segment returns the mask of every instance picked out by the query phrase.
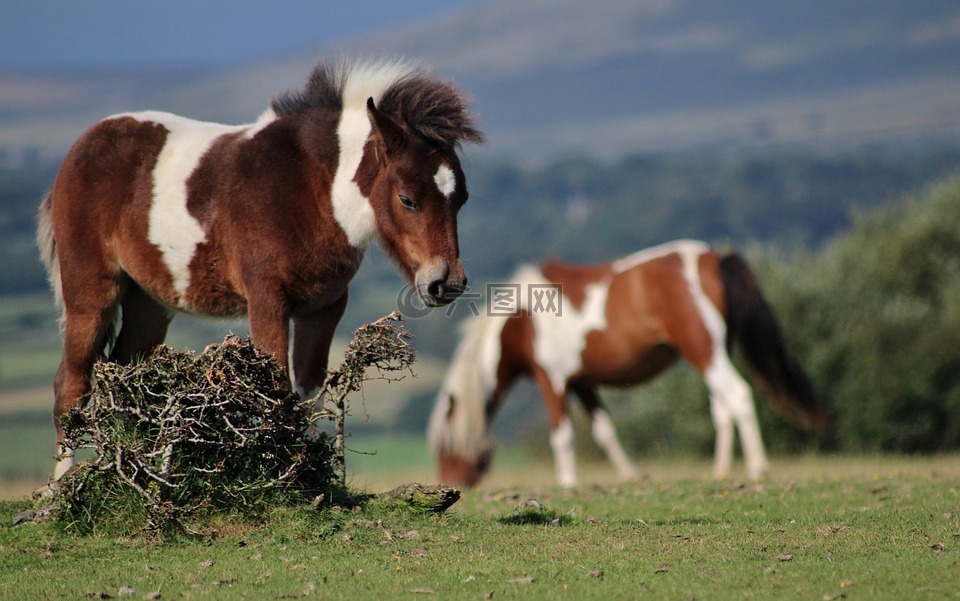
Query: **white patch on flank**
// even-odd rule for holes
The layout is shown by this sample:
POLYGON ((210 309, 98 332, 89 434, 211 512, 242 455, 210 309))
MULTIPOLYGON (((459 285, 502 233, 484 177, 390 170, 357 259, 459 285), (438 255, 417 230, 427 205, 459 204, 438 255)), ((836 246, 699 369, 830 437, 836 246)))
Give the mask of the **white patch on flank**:
POLYGON ((189 265, 198 245, 206 240, 202 226, 187 210, 187 182, 204 155, 220 136, 244 131, 244 138, 251 139, 277 118, 272 110, 266 110, 254 124, 233 126, 194 120, 164 112, 152 111, 122 114, 114 117, 129 117, 139 121, 157 123, 169 131, 153 171, 153 200, 149 215, 148 239, 160 249, 173 281, 173 286, 180 298, 177 303, 183 307, 182 297, 189 286, 190 275, 189 265))
POLYGON ((376 232, 374 212, 367 198, 363 195, 354 179, 362 159, 364 147, 372 129, 366 106, 367 100, 371 97, 377 105, 382 95, 390 86, 416 72, 417 68, 413 63, 398 61, 343 64, 338 67, 345 72, 342 104, 343 108, 337 131, 340 153, 339 160, 332 187, 332 201, 335 218, 347 237, 351 245, 358 248, 364 248, 374 239, 376 232))
POLYGON ((445 164, 441 164, 438 169, 434 177, 434 180, 439 190, 448 200, 456 188, 456 178, 455 174, 451 168, 445 164))
POLYGON ((153 202, 150 209, 148 239, 159 248, 172 277, 175 290, 179 296, 178 303, 183 306, 182 298, 189 285, 190 275, 189 266, 197 246, 205 240, 205 233, 201 225, 187 210, 187 181, 198 165, 201 159, 219 136, 244 130, 245 126, 230 126, 196 121, 165 113, 146 112, 127 115, 136 119, 161 124, 169 131, 153 171, 153 202))
POLYGON ((732 455, 733 438, 729 431, 729 425, 724 432, 722 421, 728 418, 727 413, 731 414, 740 433, 742 450, 750 477, 757 478, 766 470, 768 465, 757 421, 750 387, 736 370, 726 352, 726 323, 720 312, 703 290, 699 274, 699 256, 708 249, 698 243, 682 243, 677 250, 683 262, 683 273, 696 306, 704 324, 712 339, 713 345, 711 363, 704 373, 704 378, 711 392, 711 403, 721 403, 723 407, 712 407, 713 415, 718 431, 718 446, 716 456, 715 473, 729 469, 729 459, 732 455))
POLYGON ((527 304, 530 285, 544 285, 549 283, 537 268, 528 266, 518 270, 514 281, 521 283, 522 304, 533 320, 535 333, 534 348, 535 358, 547 373, 556 394, 563 396, 567 380, 582 367, 582 352, 585 346, 587 334, 591 331, 604 329, 606 325, 606 304, 610 281, 606 279, 586 286, 583 306, 578 310, 567 296, 563 296, 560 315, 550 311, 533 311, 527 304))

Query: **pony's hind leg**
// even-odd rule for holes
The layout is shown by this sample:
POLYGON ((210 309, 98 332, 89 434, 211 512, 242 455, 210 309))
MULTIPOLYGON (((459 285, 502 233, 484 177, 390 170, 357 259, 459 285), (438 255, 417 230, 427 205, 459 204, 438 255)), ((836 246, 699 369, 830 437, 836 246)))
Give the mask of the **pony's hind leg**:
POLYGON ((60 479, 73 465, 73 454, 64 446, 65 436, 60 422, 63 416, 81 404, 90 389, 90 381, 93 365, 104 349, 117 312, 119 287, 115 280, 88 278, 87 284, 101 282, 101 286, 91 285, 75 293, 65 286, 64 303, 64 350, 54 383, 55 398, 53 415, 57 438, 57 462, 54 472, 54 480, 60 479))
POLYGON ((173 317, 172 312, 149 295, 138 285, 131 281, 126 285, 120 305, 121 309, 121 327, 110 355, 110 360, 122 364, 127 364, 137 360, 157 346, 164 342, 169 325, 173 317))
MULTIPOLYGON (((750 478, 756 479, 764 475, 768 468, 768 462, 761 438, 752 395, 749 385, 736 370, 726 353, 716 352, 712 363, 703 376, 710 390, 713 416, 718 426, 717 449, 732 456, 732 435, 728 423, 730 419, 735 423, 740 436, 747 471, 750 478), (712 407, 719 402, 723 407, 712 407)), ((718 455, 714 469, 729 471, 730 459, 718 455), (726 466, 721 465, 726 462, 726 466)))
POLYGON ((609 415, 601 400, 597 391, 594 387, 581 384, 572 384, 571 388, 579 398, 584 408, 590 417, 592 434, 595 441, 602 448, 614 467, 620 479, 625 480, 637 479, 640 475, 623 449, 609 415))

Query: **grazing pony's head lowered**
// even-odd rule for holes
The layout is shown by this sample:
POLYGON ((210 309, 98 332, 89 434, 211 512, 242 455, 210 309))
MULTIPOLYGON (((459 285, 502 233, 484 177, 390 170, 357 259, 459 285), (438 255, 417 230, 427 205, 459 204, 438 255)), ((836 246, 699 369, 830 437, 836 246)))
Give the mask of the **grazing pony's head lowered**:
MULTIPOLYGON (((483 143, 484 135, 476 129, 464 97, 449 83, 432 78, 424 67, 405 61, 321 63, 315 68, 304 90, 277 97, 271 107, 278 116, 304 112, 315 108, 338 109, 342 113, 336 130, 340 160, 332 184, 333 211, 350 244, 362 250, 376 236, 389 256, 401 267, 415 286, 420 299, 430 307, 452 302, 466 287, 466 278, 460 261, 456 217, 468 194, 458 155, 462 143, 483 143)), ((305 140, 306 145, 315 142, 318 149, 324 147, 321 141, 305 140)))
POLYGON ((488 419, 494 410, 489 404, 497 386, 497 375, 501 352, 499 336, 506 318, 496 316, 468 321, 461 327, 462 338, 437 398, 437 402, 429 420, 428 439, 432 453, 438 458, 441 481, 473 486, 482 478, 490 464, 493 448, 487 429, 488 419))

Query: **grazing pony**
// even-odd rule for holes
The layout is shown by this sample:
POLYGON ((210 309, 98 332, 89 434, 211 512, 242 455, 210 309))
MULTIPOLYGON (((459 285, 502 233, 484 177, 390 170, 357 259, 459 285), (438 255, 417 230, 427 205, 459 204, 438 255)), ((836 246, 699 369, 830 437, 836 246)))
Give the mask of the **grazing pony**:
POLYGON ((714 476, 728 475, 733 455, 733 425, 739 430, 749 476, 760 477, 768 467, 749 386, 737 372, 727 351, 738 339, 751 371, 777 409, 807 427, 825 428, 826 418, 801 367, 787 354, 777 322, 746 262, 736 254, 723 256, 700 241, 674 241, 601 265, 579 266, 554 262, 521 268, 514 279, 522 301, 515 315, 477 317, 465 324, 463 337, 443 384, 429 424, 429 443, 439 462, 441 481, 473 486, 489 466, 492 447, 486 431, 510 385, 521 375, 533 378, 548 408, 557 479, 564 487, 576 484, 572 429, 564 397, 569 390, 577 396, 592 419, 592 433, 623 479, 637 475, 627 458, 597 392, 597 385, 630 386, 651 379, 682 356, 698 370, 709 388, 711 413, 717 431, 714 476), (542 291, 554 285, 562 302, 546 311, 529 291, 542 291))
POLYGON ((254 124, 233 126, 196 121, 163 112, 125 113, 104 119, 85 132, 69 151, 39 212, 38 242, 62 316, 64 349, 54 386, 59 461, 54 474, 58 479, 74 462, 64 449, 59 417, 83 402, 89 391, 92 366, 98 357, 126 364, 162 342, 175 311, 222 317, 248 315, 252 341, 288 369, 288 328, 293 321, 292 372, 299 393, 309 396, 324 380, 331 340, 348 301, 348 284, 357 271, 368 245, 376 238, 413 283, 424 305, 437 306, 452 302, 467 284, 458 251, 457 213, 469 196, 458 155, 461 143, 483 141, 463 98, 451 84, 433 78, 424 67, 403 60, 346 61, 317 64, 303 90, 281 94, 254 124))

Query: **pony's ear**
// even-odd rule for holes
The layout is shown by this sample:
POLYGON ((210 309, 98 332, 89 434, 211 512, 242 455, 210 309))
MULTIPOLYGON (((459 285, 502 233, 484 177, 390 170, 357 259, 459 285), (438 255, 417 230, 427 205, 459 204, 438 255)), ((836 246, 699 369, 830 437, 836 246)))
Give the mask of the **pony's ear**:
POLYGON ((377 109, 372 98, 368 98, 367 105, 367 110, 372 126, 372 130, 371 134, 378 145, 382 150, 384 154, 388 157, 403 145, 405 140, 405 135, 401 126, 388 116, 377 109))

